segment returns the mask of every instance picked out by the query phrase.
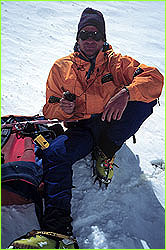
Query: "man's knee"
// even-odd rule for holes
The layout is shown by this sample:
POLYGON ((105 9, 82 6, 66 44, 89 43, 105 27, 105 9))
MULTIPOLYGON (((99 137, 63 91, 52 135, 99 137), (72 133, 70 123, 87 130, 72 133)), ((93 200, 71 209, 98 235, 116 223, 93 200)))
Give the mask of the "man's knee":
POLYGON ((154 102, 148 103, 139 102, 133 101, 135 102, 129 102, 120 120, 111 120, 111 122, 104 121, 102 125, 102 129, 100 131, 100 135, 98 141, 98 143, 103 150, 107 155, 112 153, 109 152, 116 152, 121 147, 124 142, 136 133, 142 124, 153 112, 153 107, 156 105, 157 101, 155 100, 154 102))
POLYGON ((49 164, 53 163, 54 164, 58 159, 61 160, 66 159, 66 152, 65 141, 69 138, 65 135, 61 135, 59 136, 51 142, 48 148, 44 150, 43 151, 43 161, 49 163, 49 164))
POLYGON ((136 133, 143 123, 153 112, 153 108, 156 104, 157 102, 156 100, 150 103, 138 102, 129 102, 128 105, 125 110, 121 119, 122 120, 117 121, 113 121, 111 125, 111 131, 112 131, 111 135, 112 139, 117 145, 121 145, 123 143, 132 136, 136 133))
POLYGON ((68 131, 63 135, 58 136, 55 140, 51 142, 49 147, 47 149, 43 150, 43 157, 45 162, 50 164, 54 164, 57 162, 68 162, 71 164, 84 157, 92 150, 93 146, 93 139, 90 133, 90 132, 85 129, 71 129, 68 131))

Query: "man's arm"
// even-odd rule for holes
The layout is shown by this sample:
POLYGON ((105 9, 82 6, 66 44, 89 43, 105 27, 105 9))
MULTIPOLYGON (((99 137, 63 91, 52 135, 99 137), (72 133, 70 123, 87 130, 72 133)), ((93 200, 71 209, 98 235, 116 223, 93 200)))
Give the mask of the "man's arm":
POLYGON ((124 84, 124 89, 122 89, 113 97, 109 101, 106 105, 102 117, 103 122, 106 118, 110 123, 111 119, 117 120, 121 119, 123 113, 127 105, 129 99, 131 101, 135 101, 150 102, 158 98, 161 94, 164 82, 164 78, 162 74, 157 69, 153 67, 149 67, 143 64, 139 64, 137 61, 132 58, 127 56, 123 57, 120 54, 119 57, 116 57, 116 63, 114 60, 113 69, 112 69, 115 73, 115 81, 120 81, 124 84), (125 89, 126 85, 128 89, 125 89))
POLYGON ((59 70, 56 64, 54 64, 50 71, 47 81, 46 86, 46 103, 43 108, 43 113, 46 119, 54 119, 56 118, 60 120, 66 120, 70 119, 73 115, 74 107, 74 102, 70 102, 64 99, 63 93, 62 78, 61 76, 60 78, 59 70), (60 98, 60 102, 54 103, 50 103, 49 100, 50 96, 52 96, 60 98))

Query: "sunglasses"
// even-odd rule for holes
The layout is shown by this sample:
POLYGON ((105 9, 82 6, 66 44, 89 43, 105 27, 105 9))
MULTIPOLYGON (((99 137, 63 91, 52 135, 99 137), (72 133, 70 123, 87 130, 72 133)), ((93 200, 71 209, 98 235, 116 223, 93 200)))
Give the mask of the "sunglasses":
POLYGON ((99 40, 103 39, 103 37, 101 33, 96 31, 88 31, 82 30, 81 32, 80 30, 79 37, 82 41, 83 39, 83 41, 88 39, 91 38, 96 41, 101 41, 99 40))

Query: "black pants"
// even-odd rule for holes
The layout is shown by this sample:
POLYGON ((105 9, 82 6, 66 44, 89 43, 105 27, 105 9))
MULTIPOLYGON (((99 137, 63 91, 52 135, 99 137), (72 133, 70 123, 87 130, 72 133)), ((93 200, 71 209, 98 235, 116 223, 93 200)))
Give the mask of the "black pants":
POLYGON ((77 161, 84 157, 91 152, 95 144, 99 145, 106 155, 111 158, 124 142, 134 134, 135 134, 141 125, 153 112, 153 106, 158 102, 154 101, 150 103, 136 102, 129 102, 120 120, 112 120, 111 122, 101 121, 101 114, 94 115, 89 119, 80 121, 73 124, 72 127, 67 130, 65 134, 58 137, 50 144, 49 148, 45 149, 43 153, 44 153, 43 161, 44 169, 45 197, 45 205, 46 209, 44 218, 43 229, 47 230, 58 231, 54 222, 61 219, 59 215, 58 219, 55 213, 49 211, 55 211, 55 208, 61 211, 68 215, 70 214, 72 193, 71 194, 72 186, 72 165, 77 161), (53 226, 50 227, 50 222, 53 226))

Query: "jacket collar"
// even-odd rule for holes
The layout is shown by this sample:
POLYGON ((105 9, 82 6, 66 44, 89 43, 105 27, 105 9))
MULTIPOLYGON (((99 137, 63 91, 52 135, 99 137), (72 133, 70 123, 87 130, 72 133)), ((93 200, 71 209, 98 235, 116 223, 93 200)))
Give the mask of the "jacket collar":
POLYGON ((95 65, 100 65, 104 63, 105 63, 105 61, 108 57, 109 55, 113 53, 113 50, 111 45, 108 45, 108 49, 105 51, 102 49, 97 55, 95 59, 90 59, 85 56, 81 51, 77 51, 73 53, 72 52, 73 56, 77 62, 77 63, 82 65, 85 64, 95 62, 95 65))

